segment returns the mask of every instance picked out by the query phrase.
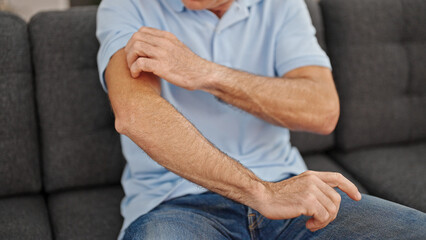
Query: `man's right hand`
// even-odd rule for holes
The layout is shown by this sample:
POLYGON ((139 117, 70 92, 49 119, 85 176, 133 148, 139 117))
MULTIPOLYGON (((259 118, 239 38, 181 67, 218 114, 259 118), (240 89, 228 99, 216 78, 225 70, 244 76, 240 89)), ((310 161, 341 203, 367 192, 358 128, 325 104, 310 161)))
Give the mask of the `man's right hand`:
POLYGON ((323 172, 307 171, 299 175, 283 181, 274 183, 270 182, 263 182, 265 186, 263 193, 259 196, 258 207, 255 207, 262 215, 270 219, 288 219, 297 217, 301 215, 312 216, 312 218, 307 221, 306 226, 310 231, 315 231, 325 227, 336 218, 340 206, 341 196, 332 188, 337 187, 347 194, 351 198, 357 201, 361 200, 361 195, 355 185, 339 173, 331 172, 323 172))

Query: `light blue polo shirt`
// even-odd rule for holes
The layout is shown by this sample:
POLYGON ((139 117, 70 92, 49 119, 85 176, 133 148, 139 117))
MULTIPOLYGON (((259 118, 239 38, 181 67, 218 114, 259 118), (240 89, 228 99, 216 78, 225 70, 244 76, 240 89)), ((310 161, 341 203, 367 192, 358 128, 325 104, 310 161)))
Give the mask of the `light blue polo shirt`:
MULTIPOLYGON (((111 56, 118 50, 124 47, 133 34, 143 25, 171 32, 195 53, 203 58, 231 68, 242 70, 254 74, 273 77, 282 76, 290 70, 307 65, 330 67, 329 59, 318 44, 306 5, 303 0, 236 0, 223 17, 219 19, 211 11, 193 11, 185 8, 180 0, 103 0, 99 8, 97 19, 97 36, 101 44, 98 56, 98 64, 101 82, 106 91, 103 74, 111 56)), ((210 141, 222 151, 238 161, 262 179, 268 181, 277 181, 306 170, 303 160, 297 149, 290 144, 289 129, 275 126, 231 105, 222 102, 212 95, 202 91, 189 91, 161 80, 162 91, 161 95, 181 113, 210 141)), ((199 194, 207 190, 178 176, 159 165, 126 136, 121 135, 121 144, 127 163, 121 180, 126 195, 121 204, 121 210, 124 220, 121 237, 124 229, 140 216, 148 212, 164 201, 188 194, 199 194)))

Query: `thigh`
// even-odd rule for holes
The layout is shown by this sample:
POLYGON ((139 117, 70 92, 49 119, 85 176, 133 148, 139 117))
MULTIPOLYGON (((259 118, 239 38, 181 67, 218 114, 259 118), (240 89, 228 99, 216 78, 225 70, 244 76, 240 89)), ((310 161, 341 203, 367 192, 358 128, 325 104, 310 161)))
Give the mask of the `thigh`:
POLYGON ((165 202, 146 214, 140 217, 136 220, 126 229, 125 233, 124 240, 135 240, 144 239, 167 240, 174 239, 178 240, 183 239, 210 239, 214 240, 233 239, 246 239, 247 234, 244 230, 241 223, 244 219, 245 210, 243 205, 234 202, 219 195, 212 193, 207 193, 199 195, 190 195, 165 202))
POLYGON ((337 218, 326 227, 315 232, 310 232, 305 226, 308 217, 304 216, 289 220, 270 220, 264 230, 266 236, 261 239, 426 239, 426 214, 422 212, 382 199, 367 195, 363 195, 363 199, 358 202, 354 201, 338 189, 338 191, 342 197, 340 209, 337 218), (275 229, 274 236, 268 235, 271 231, 267 229, 275 229))

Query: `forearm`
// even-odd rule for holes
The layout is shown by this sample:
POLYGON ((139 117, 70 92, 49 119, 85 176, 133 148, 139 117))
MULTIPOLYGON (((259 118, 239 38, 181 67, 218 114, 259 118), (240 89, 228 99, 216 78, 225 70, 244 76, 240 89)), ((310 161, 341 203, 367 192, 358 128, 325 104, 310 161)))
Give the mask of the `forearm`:
POLYGON ((149 97, 146 95, 137 101, 144 107, 134 113, 133 119, 122 132, 135 142, 139 146, 153 159, 163 166, 180 176, 219 194, 245 204, 250 204, 249 200, 255 197, 250 195, 255 191, 259 183, 259 179, 250 171, 237 162, 226 155, 213 146, 208 140, 204 138, 196 128, 167 102, 165 100, 155 96, 149 97))
POLYGON ((123 60, 113 57, 110 64, 121 64, 120 69, 111 67, 106 74, 111 102, 116 118, 116 126, 118 131, 127 136, 139 146, 153 159, 161 165, 180 176, 219 194, 247 205, 254 207, 253 199, 255 199, 263 186, 259 178, 239 163, 216 148, 186 119, 177 111, 150 86, 145 73, 138 79, 131 78, 123 60), (110 87, 113 81, 116 87, 110 87))
POLYGON ((212 64, 208 80, 203 89, 226 102, 244 110, 273 124, 283 126, 293 130, 299 130, 323 133, 328 133, 327 125, 331 122, 337 121, 336 117, 338 109, 338 99, 336 91, 330 91, 330 86, 321 82, 312 80, 308 77, 284 78, 276 78, 259 76, 235 70, 216 64, 212 64))

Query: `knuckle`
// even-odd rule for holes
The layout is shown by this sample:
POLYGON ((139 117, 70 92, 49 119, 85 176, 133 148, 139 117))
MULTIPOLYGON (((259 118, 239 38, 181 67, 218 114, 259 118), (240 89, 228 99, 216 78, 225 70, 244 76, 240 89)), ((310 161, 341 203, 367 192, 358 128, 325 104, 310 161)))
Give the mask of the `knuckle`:
POLYGON ((309 192, 313 192, 317 190, 318 189, 314 186, 316 185, 309 184, 311 185, 308 185, 307 189, 309 192))
POLYGON ((330 218, 330 214, 328 212, 324 212, 323 217, 324 217, 323 222, 327 222, 330 218))
POLYGON ((322 212, 324 213, 319 214, 318 219, 318 221, 322 224, 326 223, 330 218, 330 214, 326 211, 322 212))
POLYGON ((336 204, 335 206, 334 204, 330 206, 330 212, 333 216, 336 215, 337 211, 338 210, 336 204))
POLYGON ((139 49, 143 47, 143 42, 139 41, 136 41, 134 45, 136 46, 134 47, 139 49))
POLYGON ((317 222, 316 227, 320 227, 326 225, 326 224, 330 218, 328 213, 326 212, 322 213, 318 213, 315 217, 317 222))
POLYGON ((131 40, 133 40, 133 41, 138 39, 140 36, 140 32, 136 32, 132 35, 131 40))
POLYGON ((160 56, 164 57, 167 56, 168 52, 166 50, 162 49, 161 48, 158 52, 160 56))
POLYGON ((342 174, 337 172, 336 173, 335 171, 334 176, 337 180, 342 180, 344 178, 342 174))
POLYGON ((140 58, 137 60, 137 64, 139 68, 144 69, 145 65, 145 63, 144 59, 140 58))
POLYGON ((167 48, 171 48, 173 45, 173 41, 171 40, 172 39, 166 38, 164 42, 164 44, 167 48))
POLYGON ((170 32, 165 32, 165 36, 170 39, 172 39, 172 40, 176 38, 176 36, 170 32))
POLYGON ((136 41, 133 46, 134 51, 139 52, 142 48, 142 46, 140 45, 142 45, 140 41, 136 41))
POLYGON ((308 180, 314 182, 318 181, 320 179, 316 176, 317 175, 311 174, 307 176, 308 180))
POLYGON ((329 220, 327 221, 331 222, 335 220, 337 216, 337 212, 333 212, 335 213, 331 213, 331 216, 329 220))
POLYGON ((314 194, 310 193, 307 193, 304 199, 305 199, 305 201, 309 204, 311 204, 315 202, 316 200, 316 196, 315 198, 314 194))
POLYGON ((342 199, 341 195, 337 193, 338 194, 333 195, 335 196, 335 201, 339 203, 340 204, 342 199))
POLYGON ((145 45, 143 42, 138 42, 136 46, 135 47, 136 52, 140 55, 147 49, 146 43, 145 45))

